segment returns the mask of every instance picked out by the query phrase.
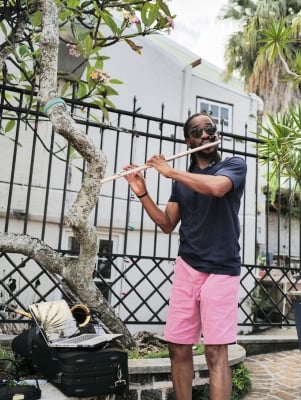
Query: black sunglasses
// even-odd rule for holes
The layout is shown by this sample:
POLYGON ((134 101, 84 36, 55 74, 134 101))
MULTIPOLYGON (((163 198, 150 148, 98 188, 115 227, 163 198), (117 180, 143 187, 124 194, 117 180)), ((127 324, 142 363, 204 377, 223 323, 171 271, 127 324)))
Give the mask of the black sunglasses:
POLYGON ((194 138, 200 138, 202 134, 204 130, 205 132, 205 133, 211 136, 215 134, 217 130, 215 126, 213 125, 207 125, 207 126, 203 128, 199 127, 197 127, 191 130, 190 135, 194 138))

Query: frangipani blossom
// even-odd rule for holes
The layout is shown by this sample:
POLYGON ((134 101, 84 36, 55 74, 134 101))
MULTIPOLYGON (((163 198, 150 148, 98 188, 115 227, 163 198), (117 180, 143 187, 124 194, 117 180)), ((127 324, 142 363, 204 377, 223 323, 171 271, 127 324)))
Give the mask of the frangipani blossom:
POLYGON ((107 84, 109 82, 110 76, 101 70, 99 69, 95 69, 90 75, 91 79, 92 79, 99 82, 100 83, 107 84))
POLYGON ((78 50, 76 44, 72 43, 68 43, 67 42, 66 47, 69 48, 69 55, 73 57, 76 57, 77 58, 81 56, 81 54, 78 50))
POLYGON ((141 23, 140 19, 135 15, 137 14, 133 14, 129 12, 124 11, 123 14, 124 19, 126 20, 128 25, 134 24, 138 24, 137 25, 141 23))

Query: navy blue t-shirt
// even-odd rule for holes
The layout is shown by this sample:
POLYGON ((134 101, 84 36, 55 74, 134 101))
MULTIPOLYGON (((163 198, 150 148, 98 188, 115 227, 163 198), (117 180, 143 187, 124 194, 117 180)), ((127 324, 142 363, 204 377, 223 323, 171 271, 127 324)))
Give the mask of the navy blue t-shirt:
POLYGON ((178 254, 190 265, 194 268, 203 272, 236 276, 240 274, 240 266, 241 262, 239 241, 240 229, 239 219, 238 215, 240 206, 240 201, 244 190, 247 167, 245 162, 242 158, 236 157, 231 157, 203 169, 194 166, 191 172, 194 173, 210 175, 221 175, 229 177, 233 184, 233 189, 221 198, 201 194, 192 190, 183 184, 175 181, 173 184, 172 192, 169 201, 179 203, 181 225, 179 230, 180 236, 180 242, 178 254))

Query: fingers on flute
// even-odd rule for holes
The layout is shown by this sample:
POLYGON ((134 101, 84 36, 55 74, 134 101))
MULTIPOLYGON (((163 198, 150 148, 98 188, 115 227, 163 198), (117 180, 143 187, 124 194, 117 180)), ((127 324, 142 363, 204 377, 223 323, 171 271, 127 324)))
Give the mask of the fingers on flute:
MULTIPOLYGON (((139 166, 136 164, 129 164, 123 167, 124 172, 125 171, 129 171, 133 169, 133 170, 139 166)), ((136 172, 138 171, 133 171, 132 175, 131 173, 130 173, 126 175, 124 175, 124 178, 128 180, 132 177, 132 178, 139 173, 136 172)))
POLYGON ((162 154, 157 154, 153 155, 147 162, 147 165, 151 165, 156 162, 163 160, 165 160, 165 156, 162 154))
POLYGON ((138 167, 138 165, 136 164, 129 164, 127 165, 126 165, 122 168, 125 170, 133 169, 134 168, 138 167))

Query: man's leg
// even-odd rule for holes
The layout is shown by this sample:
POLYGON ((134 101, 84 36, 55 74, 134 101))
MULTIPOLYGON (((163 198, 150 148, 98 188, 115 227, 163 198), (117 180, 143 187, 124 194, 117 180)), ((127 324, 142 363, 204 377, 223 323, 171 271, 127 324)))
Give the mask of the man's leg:
POLYGON ((192 345, 179 344, 169 343, 169 351, 171 362, 171 367, 173 386, 176 400, 192 400, 192 384, 194 372, 193 368, 192 345))
POLYGON ((209 371, 210 397, 211 400, 230 400, 231 396, 232 388, 232 376, 230 367, 228 361, 228 345, 205 345, 205 355, 209 371))

